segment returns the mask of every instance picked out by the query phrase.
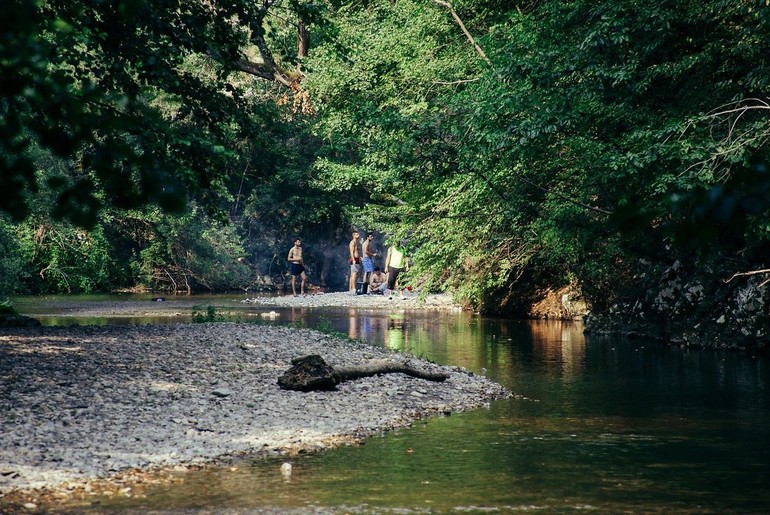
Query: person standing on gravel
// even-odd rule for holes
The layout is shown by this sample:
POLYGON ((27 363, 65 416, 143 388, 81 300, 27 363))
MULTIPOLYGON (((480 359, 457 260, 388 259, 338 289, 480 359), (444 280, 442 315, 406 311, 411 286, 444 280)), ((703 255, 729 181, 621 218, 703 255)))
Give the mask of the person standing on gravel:
POLYGON ((375 252, 373 241, 373 233, 367 231, 365 240, 362 246, 363 256, 363 269, 364 275, 363 282, 369 283, 372 272, 374 272, 374 262, 373 258, 378 256, 379 254, 375 252))
POLYGON ((385 266, 387 273, 387 286, 389 290, 395 290, 398 276, 401 271, 409 272, 409 261, 404 248, 404 241, 394 244, 389 247, 386 257, 385 266))
POLYGON ((294 245, 288 252, 288 259, 290 266, 290 272, 292 277, 291 281, 292 291, 294 296, 297 296, 296 289, 296 279, 299 275, 301 279, 301 294, 304 295, 306 279, 305 269, 302 255, 301 240, 298 238, 294 238, 294 245))
POLYGON ((352 238, 349 244, 349 254, 350 272, 349 291, 355 295, 357 278, 360 274, 362 270, 361 261, 361 250, 359 240, 359 232, 355 229, 352 234, 352 238))

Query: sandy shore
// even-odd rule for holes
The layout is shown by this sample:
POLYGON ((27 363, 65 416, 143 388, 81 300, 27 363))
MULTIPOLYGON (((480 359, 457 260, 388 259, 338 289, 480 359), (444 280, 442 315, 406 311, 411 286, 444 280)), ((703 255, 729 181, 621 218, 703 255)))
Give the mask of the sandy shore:
MULTIPOLYGON (((39 489, 71 489, 99 478, 110 478, 128 471, 199 464, 238 454, 281 453, 317 450, 364 438, 378 432, 404 426, 423 417, 470 409, 509 394, 501 386, 477 375, 310 330, 245 324, 222 323, 139 326, 0 328, 0 509, 9 493, 39 489), (303 393, 281 390, 275 382, 296 357, 318 353, 332 366, 363 364, 383 358, 408 363, 417 368, 449 373, 448 381, 436 383, 395 373, 342 383, 336 391, 303 393)), ((360 302, 356 296, 328 294, 304 297, 284 297, 285 302, 309 302, 346 296, 360 302)))

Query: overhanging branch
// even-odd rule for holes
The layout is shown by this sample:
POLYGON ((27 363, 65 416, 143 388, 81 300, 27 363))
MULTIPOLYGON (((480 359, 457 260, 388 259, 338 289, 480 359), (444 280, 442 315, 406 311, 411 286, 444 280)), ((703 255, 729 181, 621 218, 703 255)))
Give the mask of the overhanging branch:
POLYGON ((290 74, 274 65, 257 63, 244 59, 240 59, 234 63, 237 70, 263 79, 276 82, 286 87, 290 87, 299 79, 299 75, 295 74, 290 74))
MULTIPOLYGON (((770 274, 770 269, 759 269, 761 270, 756 270, 745 272, 738 272, 734 273, 731 277, 723 281, 725 283, 731 282, 734 278, 739 277, 747 276, 760 275, 764 274, 765 275, 770 274)), ((770 283, 770 279, 767 279, 758 285, 758 287, 762 287, 767 284, 770 283)))

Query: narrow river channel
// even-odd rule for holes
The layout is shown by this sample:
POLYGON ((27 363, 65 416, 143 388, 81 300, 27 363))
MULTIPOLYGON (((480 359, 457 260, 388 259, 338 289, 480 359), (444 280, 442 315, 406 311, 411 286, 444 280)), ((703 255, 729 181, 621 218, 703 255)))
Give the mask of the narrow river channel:
MULTIPOLYGON (((223 468, 182 474, 179 482, 147 489, 145 498, 112 499, 97 505, 73 507, 73 512, 159 511, 229 513, 294 512, 337 513, 556 512, 594 510, 601 512, 752 513, 769 512, 770 430, 770 369, 766 358, 734 353, 685 350, 650 341, 584 337, 579 323, 520 321, 486 318, 459 312, 444 313, 401 310, 305 309, 278 309, 276 322, 329 329, 440 363, 461 366, 500 382, 516 394, 513 399, 495 402, 483 409, 420 422, 411 428, 373 438, 360 447, 346 447, 298 457, 254 460, 223 468), (294 466, 290 479, 283 479, 279 467, 287 460, 294 466)), ((34 300, 20 301, 34 317, 34 300)), ((44 324, 62 320, 43 317, 44 324)), ((83 318, 80 323, 106 323, 83 318)), ((128 323, 157 323, 148 319, 128 323)))

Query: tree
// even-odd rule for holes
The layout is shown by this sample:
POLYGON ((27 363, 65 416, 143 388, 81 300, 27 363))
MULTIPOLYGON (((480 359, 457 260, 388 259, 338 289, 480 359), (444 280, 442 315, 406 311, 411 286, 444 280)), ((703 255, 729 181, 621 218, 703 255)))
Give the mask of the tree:
POLYGON ((132 266, 142 283, 154 290, 190 293, 194 291, 225 291, 242 290, 251 283, 252 275, 246 263, 244 249, 232 226, 207 219, 199 209, 193 209, 191 213, 181 216, 156 216, 154 222, 147 226, 147 242, 133 259, 132 266))
MULTIPOLYGON (((315 190, 309 183, 308 172, 318 143, 304 131, 312 108, 300 85, 311 25, 322 25, 322 5, 311 1, 155 2, 124 0, 113 2, 14 0, 0 5, 0 177, 6 186, 0 193, 0 208, 14 219, 7 234, 25 234, 26 272, 9 266, 8 291, 25 286, 33 291, 78 291, 132 286, 211 288, 247 287, 252 278, 242 277, 247 264, 270 276, 270 264, 261 269, 265 246, 281 250, 289 234, 328 235, 331 225, 340 225, 340 198, 315 190), (102 257, 120 265, 107 268, 108 278, 77 271, 80 241, 89 241, 92 236, 109 243, 100 247, 102 257), (222 273, 207 274, 201 262, 223 264, 222 273), (165 220, 155 208, 174 215, 165 220), (41 227, 49 238, 35 238, 41 227), (201 264, 183 259, 187 252, 201 264), (185 240, 187 234, 198 234, 199 239, 185 240), (126 271, 129 262, 133 264, 134 275, 126 271), (223 260, 240 259, 225 266, 223 260)), ((16 249, 9 235, 9 256, 16 249)))
MULTIPOLYGON (((309 18, 313 10, 311 3, 295 2, 287 5, 267 0, 257 3, 240 0, 222 3, 173 1, 158 3, 135 0, 92 2, 13 0, 0 6, 0 178, 6 186, 0 194, 0 207, 18 221, 28 215, 32 196, 39 190, 41 180, 58 193, 52 213, 86 228, 95 225, 98 211, 107 205, 126 210, 153 203, 173 212, 181 212, 188 196, 200 201, 212 211, 218 210, 239 144, 266 130, 276 115, 272 100, 268 102, 238 77, 239 69, 287 85, 294 82, 268 45, 268 16, 272 9, 281 7, 309 18), (38 176, 35 150, 68 160, 66 173, 56 176, 38 176)), ((302 20, 296 22, 306 35, 302 20)))
POLYGON ((307 82, 320 115, 318 130, 328 147, 317 165, 328 188, 365 187, 373 204, 369 217, 394 234, 411 235, 417 272, 428 276, 431 283, 454 289, 470 304, 481 309, 520 309, 537 288, 575 282, 598 308, 609 306, 634 280, 640 258, 663 266, 681 257, 693 260, 694 214, 703 212, 701 228, 722 234, 709 253, 714 263, 748 245, 758 257, 766 246, 766 206, 749 202, 764 190, 763 163, 768 162, 767 118, 756 112, 739 117, 741 143, 724 153, 726 130, 716 131, 714 110, 764 95, 768 89, 768 8, 748 1, 736 2, 533 2, 525 8, 473 0, 457 3, 368 2, 337 11, 333 20, 340 29, 337 45, 347 50, 343 55, 328 43, 310 52, 307 82), (715 216, 720 209, 746 204, 747 210, 733 209, 735 223, 719 224, 715 216))

